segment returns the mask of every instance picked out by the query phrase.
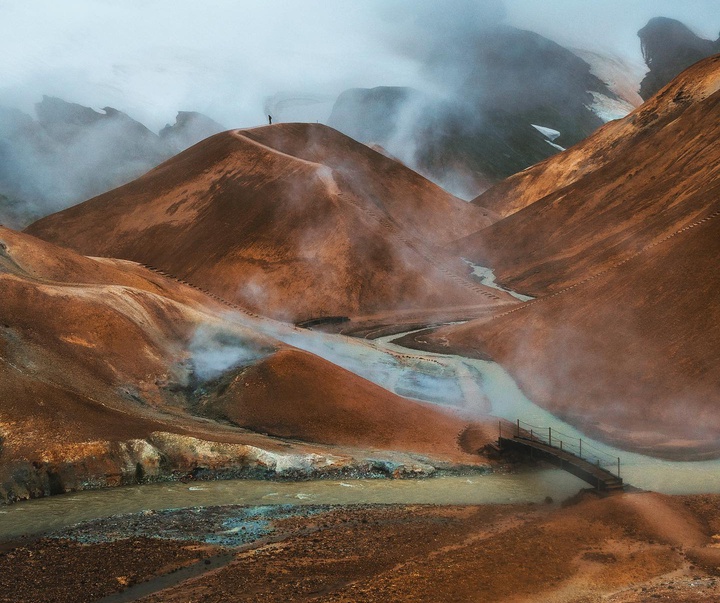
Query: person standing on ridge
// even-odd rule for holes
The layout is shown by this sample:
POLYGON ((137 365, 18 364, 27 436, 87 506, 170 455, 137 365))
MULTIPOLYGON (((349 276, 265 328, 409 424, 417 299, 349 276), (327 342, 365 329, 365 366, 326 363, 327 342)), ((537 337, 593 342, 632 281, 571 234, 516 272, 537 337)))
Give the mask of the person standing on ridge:
POLYGON ((272 117, 273 116, 269 115, 268 116, 269 125, 272 125, 272 117))

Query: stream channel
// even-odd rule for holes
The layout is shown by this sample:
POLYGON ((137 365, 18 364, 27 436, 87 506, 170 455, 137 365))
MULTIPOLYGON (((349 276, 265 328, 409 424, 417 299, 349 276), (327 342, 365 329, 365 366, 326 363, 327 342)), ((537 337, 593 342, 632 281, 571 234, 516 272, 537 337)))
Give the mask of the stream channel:
MULTIPOLYGON (((186 484, 178 483, 152 484, 81 492, 23 502, 0 508, 0 539, 60 529, 85 520, 139 511, 229 504, 250 505, 293 504, 301 505, 354 504, 470 504, 541 502, 548 496, 561 501, 587 485, 569 474, 553 467, 506 474, 447 476, 416 480, 366 479, 352 480, 321 480, 297 482, 238 480, 186 484)), ((316 354, 400 395, 456 409, 470 417, 489 414, 513 422, 517 419, 565 433, 599 449, 608 456, 621 458, 621 473, 625 482, 639 488, 670 494, 720 493, 720 460, 693 462, 667 461, 621 450, 593 440, 530 401, 502 367, 493 362, 407 349, 391 343, 406 333, 369 341, 294 328, 269 321, 261 321, 264 332, 286 343, 316 354)))

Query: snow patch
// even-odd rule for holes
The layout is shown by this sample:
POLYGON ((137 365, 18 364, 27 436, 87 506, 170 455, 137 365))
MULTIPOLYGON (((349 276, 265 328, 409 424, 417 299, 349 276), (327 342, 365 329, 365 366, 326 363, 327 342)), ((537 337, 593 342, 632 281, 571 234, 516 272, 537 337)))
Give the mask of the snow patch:
POLYGON ((553 141, 558 138, 561 134, 561 132, 557 130, 547 127, 534 124, 531 124, 533 128, 534 128, 538 131, 549 140, 553 141))
POLYGON ((463 261, 472 268, 472 274, 480 280, 481 284, 507 293, 523 302, 533 300, 533 297, 524 295, 511 290, 507 289, 496 283, 496 278, 492 269, 477 265, 463 257, 463 261))
POLYGON ((560 151, 564 151, 567 149, 550 141, 546 141, 546 143, 558 150, 560 151))
POLYGON ((590 92, 593 97, 593 102, 588 108, 592 111, 605 123, 615 120, 624 118, 636 108, 627 101, 620 99, 612 99, 596 92, 590 92))

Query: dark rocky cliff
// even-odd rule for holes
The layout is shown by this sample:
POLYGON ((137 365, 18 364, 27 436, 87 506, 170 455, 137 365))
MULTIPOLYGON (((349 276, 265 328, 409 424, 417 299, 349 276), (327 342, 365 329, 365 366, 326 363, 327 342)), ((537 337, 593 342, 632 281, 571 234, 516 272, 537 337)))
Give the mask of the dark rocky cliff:
POLYGON ((0 223, 13 227, 22 227, 34 220, 117 187, 134 179, 193 144, 224 129, 220 124, 199 113, 179 112, 175 125, 164 128, 159 135, 121 111, 107 106, 101 111, 57 98, 45 96, 35 107, 36 119, 15 109, 0 107, 0 223))
POLYGON ((714 42, 700 37, 694 33, 685 25, 679 21, 663 17, 657 17, 650 20, 647 25, 638 32, 641 42, 642 52, 649 71, 641 83, 640 94, 644 100, 648 100, 682 71, 693 64, 720 51, 720 38, 714 42))
POLYGON ((497 26, 479 33, 450 57, 430 58, 428 73, 448 91, 444 99, 432 98, 410 88, 387 87, 348 90, 339 96, 328 124, 363 142, 379 144, 414 168, 457 194, 476 194, 488 186, 556 153, 559 149, 549 142, 565 147, 575 144, 596 130, 603 122, 591 109, 594 93, 614 99, 615 95, 605 83, 592 74, 589 64, 565 48, 535 33, 507 26, 497 26), (553 142, 535 129, 532 123, 559 131, 559 137, 553 142))

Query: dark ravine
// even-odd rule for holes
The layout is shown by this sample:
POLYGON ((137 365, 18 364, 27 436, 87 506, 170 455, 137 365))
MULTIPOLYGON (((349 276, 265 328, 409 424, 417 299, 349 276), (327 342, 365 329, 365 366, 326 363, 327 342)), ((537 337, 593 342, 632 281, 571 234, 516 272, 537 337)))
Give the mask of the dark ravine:
POLYGON ((223 552, 218 554, 206 557, 191 564, 140 583, 131 585, 121 592, 112 594, 97 600, 96 603, 129 603, 166 589, 174 587, 188 580, 195 578, 224 567, 235 559, 235 553, 223 552))

